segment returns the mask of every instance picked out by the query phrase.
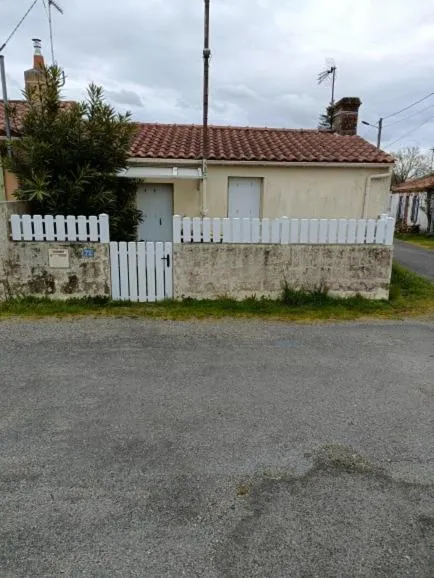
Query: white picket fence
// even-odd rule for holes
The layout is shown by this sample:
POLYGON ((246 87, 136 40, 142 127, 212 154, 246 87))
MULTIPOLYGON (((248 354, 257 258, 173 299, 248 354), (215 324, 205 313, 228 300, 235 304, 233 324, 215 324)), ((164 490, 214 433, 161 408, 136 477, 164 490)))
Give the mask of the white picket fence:
POLYGON ((173 294, 172 267, 172 243, 168 242, 110 242, 110 251, 112 295, 113 300, 124 300, 146 302, 154 302, 172 298, 173 294))
POLYGON ((44 216, 40 215, 19 215, 15 214, 10 217, 11 229, 11 237, 13 241, 85 241, 107 243, 110 241, 109 225, 109 218, 107 214, 102 214, 98 216, 78 216, 48 215, 44 216))
POLYGON ((386 215, 378 219, 292 219, 284 217, 278 219, 222 218, 183 218, 179 216, 173 216, 173 243, 225 243, 298 244, 373 244, 390 246, 393 244, 395 219, 386 215))

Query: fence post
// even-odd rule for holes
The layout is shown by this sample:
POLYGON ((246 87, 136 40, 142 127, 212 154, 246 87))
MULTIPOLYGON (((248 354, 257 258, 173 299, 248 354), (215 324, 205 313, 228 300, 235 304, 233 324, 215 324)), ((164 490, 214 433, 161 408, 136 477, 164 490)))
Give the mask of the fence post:
POLYGON ((173 242, 177 244, 181 243, 181 217, 178 215, 174 215, 173 218, 173 242))
POLYGON ((388 246, 392 246, 394 241, 395 221, 396 220, 392 217, 387 217, 386 222, 386 231, 385 244, 388 246))
POLYGON ((102 243, 106 243, 110 242, 109 222, 109 218, 108 214, 100 214, 99 216, 100 230, 100 242, 102 243))

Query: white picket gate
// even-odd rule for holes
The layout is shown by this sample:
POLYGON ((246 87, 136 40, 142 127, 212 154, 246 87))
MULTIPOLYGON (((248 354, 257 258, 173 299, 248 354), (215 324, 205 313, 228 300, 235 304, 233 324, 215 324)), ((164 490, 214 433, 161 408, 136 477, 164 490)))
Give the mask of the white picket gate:
POLYGON ((154 242, 110 242, 111 277, 112 285, 112 299, 117 300, 124 300, 144 302, 154 302, 172 298, 173 294, 172 265, 172 243, 154 242))

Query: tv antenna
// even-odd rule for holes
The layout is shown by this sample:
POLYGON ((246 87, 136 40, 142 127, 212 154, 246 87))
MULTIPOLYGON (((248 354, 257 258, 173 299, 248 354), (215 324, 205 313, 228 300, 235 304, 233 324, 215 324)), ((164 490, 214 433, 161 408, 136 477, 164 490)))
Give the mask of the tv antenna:
POLYGON ((53 6, 62 16, 64 14, 63 10, 56 0, 48 0, 48 15, 49 23, 50 43, 51 47, 52 65, 56 64, 55 60, 54 49, 53 31, 52 10, 53 6))
POLYGON ((335 85, 337 68, 333 59, 327 59, 326 63, 327 65, 327 69, 318 74, 318 85, 323 83, 330 78, 332 79, 332 83, 331 106, 333 106, 335 101, 335 85))

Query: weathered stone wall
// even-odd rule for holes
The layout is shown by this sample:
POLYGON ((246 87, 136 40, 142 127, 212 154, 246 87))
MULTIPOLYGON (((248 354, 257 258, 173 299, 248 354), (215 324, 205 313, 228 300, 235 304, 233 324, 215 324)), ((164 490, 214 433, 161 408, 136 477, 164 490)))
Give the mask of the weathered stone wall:
POLYGON ((295 290, 311 290, 321 287, 326 287, 331 295, 348 297, 358 294, 371 299, 388 299, 392 262, 392 249, 388 247, 365 245, 267 245, 245 244, 174 244, 174 293, 176 299, 187 297, 198 299, 214 299, 225 296, 240 299, 252 296, 277 298, 281 296, 284 283, 295 290))
POLYGON ((17 203, 0 203, 0 300, 21 296, 45 296, 56 299, 91 296, 111 296, 109 244, 97 243, 23 242, 12 242, 9 238, 9 219, 11 214, 25 212, 25 205, 17 203), (52 254, 52 250, 63 251, 62 259, 56 261, 52 254))

